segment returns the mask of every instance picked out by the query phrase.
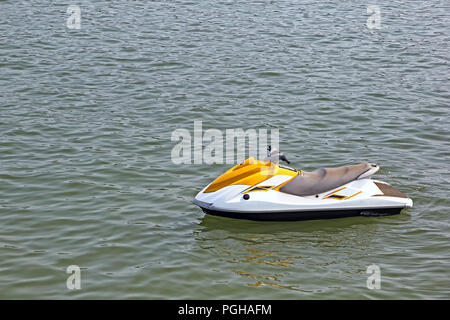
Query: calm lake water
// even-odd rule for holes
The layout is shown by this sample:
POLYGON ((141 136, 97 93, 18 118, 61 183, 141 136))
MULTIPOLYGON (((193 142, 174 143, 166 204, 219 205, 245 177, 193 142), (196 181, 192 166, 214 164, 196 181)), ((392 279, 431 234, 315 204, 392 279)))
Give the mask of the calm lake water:
POLYGON ((210 299, 411 299, 450 298, 449 244, 450 82, 450 1, 379 1, 381 29, 368 28, 367 1, 308 1, 298 0, 252 1, 75 1, 81 10, 81 29, 67 28, 69 1, 0 1, 0 298, 63 299, 210 299), (204 129, 280 129, 280 147, 295 167, 307 170, 369 161, 380 164, 383 171, 375 177, 391 183, 414 200, 414 207, 395 216, 372 218, 363 217, 289 223, 254 222, 206 216, 191 202, 196 193, 231 165, 223 164, 172 164, 172 132, 179 128, 193 131, 194 120, 202 120, 204 129), (81 290, 67 290, 67 266, 78 265, 81 269, 81 290), (374 264, 381 268, 381 290, 367 289, 367 266, 374 264))

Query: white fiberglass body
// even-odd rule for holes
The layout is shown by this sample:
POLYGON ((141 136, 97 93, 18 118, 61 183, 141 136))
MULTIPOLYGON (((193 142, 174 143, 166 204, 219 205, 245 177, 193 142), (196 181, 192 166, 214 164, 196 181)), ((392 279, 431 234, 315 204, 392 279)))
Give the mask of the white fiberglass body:
POLYGON ((230 217, 257 220, 297 220, 331 218, 360 215, 386 215, 399 213, 401 209, 412 207, 413 201, 387 183, 370 178, 378 170, 378 166, 374 165, 359 168, 349 168, 360 175, 354 179, 348 177, 348 168, 345 172, 344 167, 333 169, 324 169, 326 173, 318 178, 302 171, 283 167, 273 175, 262 175, 249 166, 264 166, 264 162, 256 162, 248 164, 244 163, 232 168, 198 193, 194 200, 194 204, 198 205, 207 213, 230 217), (351 181, 317 193, 309 194, 303 190, 297 194, 297 190, 302 189, 303 184, 313 182, 311 190, 326 189, 329 182, 336 184, 342 176, 351 181), (317 184, 323 184, 317 188, 317 184))

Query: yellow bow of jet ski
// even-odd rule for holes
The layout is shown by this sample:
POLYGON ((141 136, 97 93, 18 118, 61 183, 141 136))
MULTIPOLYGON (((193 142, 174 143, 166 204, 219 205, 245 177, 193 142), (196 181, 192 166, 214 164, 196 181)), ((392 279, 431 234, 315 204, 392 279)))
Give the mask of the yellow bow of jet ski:
POLYGON ((285 221, 334 218, 365 215, 389 215, 398 214, 404 208, 410 208, 413 204, 412 200, 389 184, 371 178, 379 169, 379 165, 366 163, 335 168, 323 168, 308 172, 279 165, 280 160, 290 163, 285 156, 276 150, 271 151, 269 146, 269 156, 262 161, 249 158, 228 170, 199 192, 192 202, 208 214, 236 218, 254 220, 285 221))

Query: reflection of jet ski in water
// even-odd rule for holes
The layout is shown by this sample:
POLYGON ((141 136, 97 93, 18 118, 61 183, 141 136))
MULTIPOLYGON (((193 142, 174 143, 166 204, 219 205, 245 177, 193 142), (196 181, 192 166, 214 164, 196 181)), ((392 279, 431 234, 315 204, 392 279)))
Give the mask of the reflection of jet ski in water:
POLYGON ((250 158, 228 170, 199 192, 192 202, 197 205, 205 212, 209 214, 235 218, 255 220, 300 220, 333 218, 366 215, 370 216, 398 214, 404 208, 412 208, 413 202, 408 197, 387 183, 370 179, 379 169, 378 165, 366 163, 335 168, 323 168, 308 172, 278 165, 279 160, 289 163, 285 156, 276 150, 271 151, 269 146, 269 155, 265 160, 261 161, 250 158))

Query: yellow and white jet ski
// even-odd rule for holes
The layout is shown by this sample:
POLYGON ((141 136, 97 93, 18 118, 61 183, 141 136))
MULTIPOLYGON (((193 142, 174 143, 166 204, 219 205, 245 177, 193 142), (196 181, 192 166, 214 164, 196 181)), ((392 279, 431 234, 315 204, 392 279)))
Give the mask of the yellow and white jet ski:
POLYGON ((268 157, 262 161, 256 160, 252 157, 233 167, 220 176, 198 193, 192 202, 198 206, 206 213, 213 215, 252 220, 283 221, 336 218, 354 216, 373 216, 398 214, 404 208, 411 208, 413 204, 412 200, 389 184, 371 178, 379 169, 379 165, 366 163, 335 168, 323 168, 308 172, 279 165, 280 160, 290 163, 278 150, 269 151, 268 157))

